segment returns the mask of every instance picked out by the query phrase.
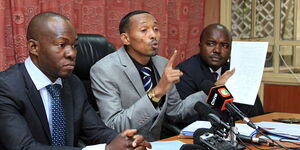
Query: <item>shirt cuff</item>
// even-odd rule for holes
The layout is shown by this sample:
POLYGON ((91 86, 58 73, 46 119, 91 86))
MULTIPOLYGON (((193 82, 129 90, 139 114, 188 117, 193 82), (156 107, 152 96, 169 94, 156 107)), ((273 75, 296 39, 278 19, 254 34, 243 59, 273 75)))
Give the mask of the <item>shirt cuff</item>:
POLYGON ((83 148, 82 150, 105 150, 106 144, 99 144, 95 145, 90 145, 83 148))

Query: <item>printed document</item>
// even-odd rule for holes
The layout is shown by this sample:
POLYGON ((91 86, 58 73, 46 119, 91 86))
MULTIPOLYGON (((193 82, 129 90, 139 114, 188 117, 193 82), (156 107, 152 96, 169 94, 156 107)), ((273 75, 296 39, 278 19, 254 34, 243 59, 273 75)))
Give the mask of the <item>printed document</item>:
POLYGON ((235 68, 235 72, 228 80, 225 85, 231 93, 234 98, 234 102, 243 104, 254 105, 261 81, 263 73, 266 56, 267 51, 268 47, 268 42, 251 42, 233 41, 232 44, 231 56, 230 65, 230 69, 235 68))

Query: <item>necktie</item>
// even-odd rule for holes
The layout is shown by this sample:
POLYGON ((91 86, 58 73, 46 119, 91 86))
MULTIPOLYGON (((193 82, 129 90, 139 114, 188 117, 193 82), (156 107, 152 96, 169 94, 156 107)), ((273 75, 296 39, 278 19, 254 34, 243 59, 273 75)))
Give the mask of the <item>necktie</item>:
POLYGON ((66 135, 65 128, 65 122, 64 113, 61 101, 61 97, 60 93, 61 85, 57 84, 53 84, 55 85, 50 85, 46 86, 46 88, 50 94, 52 98, 51 105, 52 103, 51 111, 52 109, 52 146, 64 146, 65 144, 65 133, 66 135))
POLYGON ((141 71, 143 75, 143 79, 142 77, 143 81, 144 88, 146 92, 147 94, 151 89, 153 85, 151 78, 151 69, 148 67, 143 67, 141 70, 141 71))
POLYGON ((218 73, 216 72, 212 72, 213 75, 215 80, 219 79, 218 78, 218 73))

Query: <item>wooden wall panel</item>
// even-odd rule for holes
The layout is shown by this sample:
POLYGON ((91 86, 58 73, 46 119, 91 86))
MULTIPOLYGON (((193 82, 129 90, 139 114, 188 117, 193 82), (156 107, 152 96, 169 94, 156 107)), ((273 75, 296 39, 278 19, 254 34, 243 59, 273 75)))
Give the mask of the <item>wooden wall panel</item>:
POLYGON ((206 26, 210 24, 216 23, 220 23, 220 0, 205 0, 205 11, 204 22, 204 26, 206 26))
POLYGON ((276 85, 268 84, 264 84, 264 110, 267 112, 283 112, 296 113, 300 113, 300 86, 282 85, 276 85))

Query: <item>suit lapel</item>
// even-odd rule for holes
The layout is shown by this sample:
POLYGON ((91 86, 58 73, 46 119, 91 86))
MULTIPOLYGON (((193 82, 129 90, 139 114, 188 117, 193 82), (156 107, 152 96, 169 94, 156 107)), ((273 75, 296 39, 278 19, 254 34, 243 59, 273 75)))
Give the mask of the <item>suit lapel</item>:
POLYGON ((24 79, 27 90, 27 92, 28 98, 33 106, 34 109, 36 113, 39 118, 44 130, 45 134, 49 140, 49 143, 51 143, 51 137, 50 130, 46 114, 45 109, 43 104, 42 99, 39 92, 36 88, 27 71, 24 64, 22 64, 21 67, 21 71, 23 74, 24 79))
MULTIPOLYGON (((165 115, 165 112, 167 108, 167 103, 169 102, 167 102, 169 98, 168 99, 169 94, 168 93, 170 92, 167 92, 165 96, 165 100, 163 106, 161 108, 161 114, 160 112, 156 119, 154 123, 152 125, 150 129, 151 130, 155 127, 160 120, 162 120, 161 117, 162 119, 165 115)), ((160 60, 157 56, 153 56, 155 57, 152 57, 152 62, 158 72, 160 77, 162 76, 166 63, 164 63, 161 61, 160 60)))
POLYGON ((122 66, 123 66, 123 70, 131 82, 133 86, 136 90, 139 95, 142 96, 146 93, 145 92, 143 85, 142 84, 141 85, 142 81, 140 77, 139 73, 132 61, 125 50, 123 46, 122 48, 118 50, 119 54, 119 58, 122 66))
POLYGON ((221 71, 221 75, 224 73, 226 73, 224 72, 230 69, 230 63, 228 62, 227 61, 223 67, 222 67, 221 71))
POLYGON ((197 66, 199 66, 202 68, 200 69, 204 71, 202 73, 205 75, 198 75, 201 76, 208 77, 209 80, 215 82, 216 81, 213 75, 210 70, 208 65, 203 61, 202 60, 199 54, 198 56, 198 60, 200 64, 197 66), (202 64, 204 65, 201 65, 202 64))
POLYGON ((61 91, 62 97, 62 103, 64 110, 65 119, 66 123, 66 130, 67 134, 66 138, 66 144, 69 145, 73 145, 74 137, 74 129, 73 122, 74 118, 73 113, 73 100, 71 90, 72 92, 72 90, 69 83, 67 79, 63 79, 63 87, 61 91))
POLYGON ((164 69, 166 64, 165 64, 161 62, 157 59, 157 56, 153 56, 155 57, 152 57, 152 61, 158 72, 160 77, 162 76, 164 69))

